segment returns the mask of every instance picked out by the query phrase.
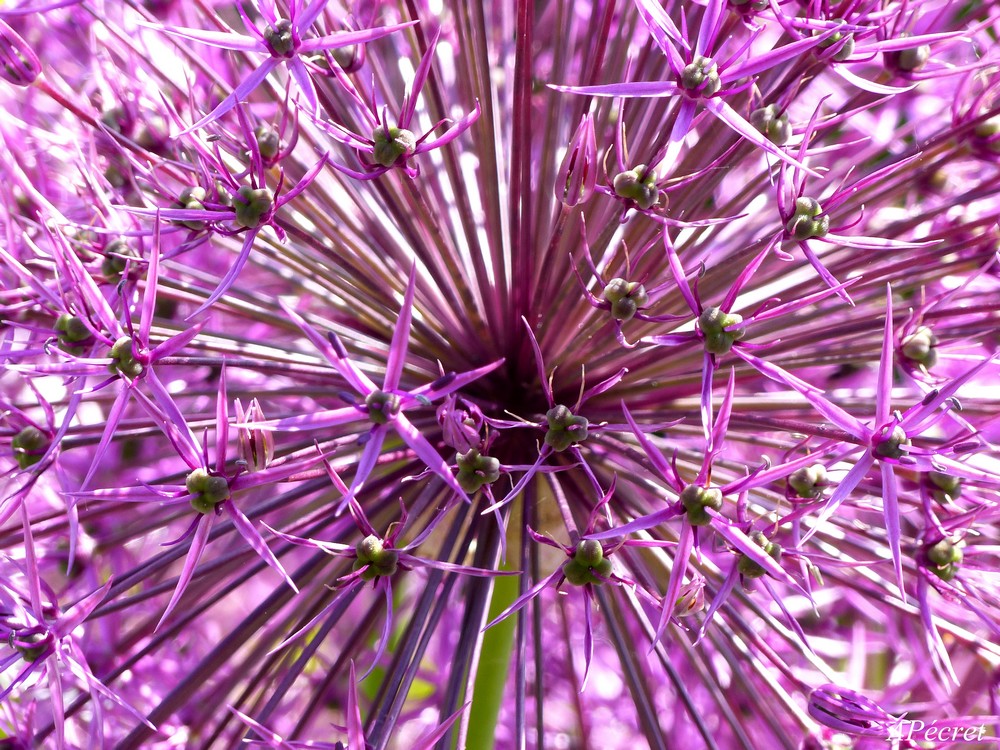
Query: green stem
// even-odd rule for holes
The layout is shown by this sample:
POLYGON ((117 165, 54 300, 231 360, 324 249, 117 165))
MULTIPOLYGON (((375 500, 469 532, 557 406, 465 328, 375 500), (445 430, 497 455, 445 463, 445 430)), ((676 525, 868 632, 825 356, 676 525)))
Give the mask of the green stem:
MULTIPOLYGON (((516 617, 512 615, 491 628, 484 634, 474 687, 465 746, 471 750, 493 750, 495 738, 495 730, 506 686, 514 640, 516 617)), ((519 576, 498 576, 493 583, 493 593, 487 619, 488 623, 515 601, 519 593, 519 576)), ((500 566, 500 570, 513 570, 509 561, 500 566)))

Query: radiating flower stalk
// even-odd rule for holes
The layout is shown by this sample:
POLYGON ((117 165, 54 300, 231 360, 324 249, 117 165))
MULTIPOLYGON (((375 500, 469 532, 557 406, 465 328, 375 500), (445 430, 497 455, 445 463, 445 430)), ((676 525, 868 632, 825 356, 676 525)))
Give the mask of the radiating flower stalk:
POLYGON ((798 0, 489 0, 255 0, 190 4, 177 0, 24 0, 0 4, 0 746, 69 748, 780 748, 919 747, 906 722, 996 743, 1000 710, 1000 359, 1000 16, 992 2, 798 0))

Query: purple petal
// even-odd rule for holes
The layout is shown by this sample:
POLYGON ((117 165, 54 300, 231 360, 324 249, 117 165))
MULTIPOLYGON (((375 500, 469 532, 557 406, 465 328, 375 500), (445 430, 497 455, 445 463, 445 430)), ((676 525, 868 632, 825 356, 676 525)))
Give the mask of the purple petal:
POLYGON ((408 282, 399 316, 394 325, 393 335, 389 350, 383 387, 384 391, 392 393, 398 389, 407 354, 412 318, 416 276, 416 266, 415 261, 411 266, 408 282))
POLYGON ((247 52, 257 51, 269 56, 269 51, 263 43, 249 36, 240 34, 179 27, 167 26, 152 24, 142 21, 137 21, 138 25, 176 37, 205 44, 219 48, 247 52))
POLYGON ((223 504, 226 511, 229 515, 236 529, 263 561, 278 573, 297 594, 299 590, 271 551, 264 540, 254 528, 249 520, 231 500, 223 504))
POLYGON ((358 31, 350 31, 340 32, 321 37, 306 40, 299 46, 299 55, 306 55, 323 50, 331 50, 365 43, 376 40, 388 35, 415 25, 418 21, 412 21, 395 25, 380 27, 358 31))
POLYGON ((668 81, 651 81, 649 82, 631 82, 583 86, 573 86, 549 84, 548 87, 560 92, 589 96, 606 97, 639 98, 645 97, 652 98, 674 96, 680 94, 680 89, 675 83, 668 81))
POLYGON ((196 530, 177 584, 169 602, 154 631, 158 631, 168 617, 179 602, 192 577, 207 544, 209 534, 212 528, 214 517, 210 514, 204 514, 198 521, 196 530))

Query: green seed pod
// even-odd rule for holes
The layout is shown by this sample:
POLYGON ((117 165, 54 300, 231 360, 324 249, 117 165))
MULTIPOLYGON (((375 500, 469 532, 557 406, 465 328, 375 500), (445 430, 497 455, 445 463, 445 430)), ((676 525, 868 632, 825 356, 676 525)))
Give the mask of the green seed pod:
POLYGON ((786 225, 786 230, 794 239, 803 240, 826 235, 830 227, 830 218, 823 214, 821 205, 814 199, 806 197, 798 197, 795 203, 795 212, 786 225))
POLYGON ((743 338, 746 333, 746 328, 741 328, 730 331, 724 329, 743 323, 742 315, 726 313, 716 306, 705 310, 699 315, 698 324, 704 336, 704 344, 707 351, 712 354, 720 355, 729 352, 735 342, 743 338))
POLYGON ((47 653, 53 645, 53 638, 50 633, 33 633, 22 635, 11 634, 15 649, 21 656, 25 662, 33 662, 47 653))
POLYGON ((384 541, 375 535, 368 535, 356 545, 356 551, 358 559, 366 563, 370 563, 375 562, 384 551, 384 541))
POLYGON ((719 76, 717 64, 712 59, 697 55, 692 62, 684 67, 681 73, 679 84, 685 90, 696 92, 705 97, 709 97, 721 90, 721 80, 719 76))
POLYGON ((582 565, 589 567, 594 567, 600 564, 604 557, 603 548, 600 542, 596 540, 581 540, 576 546, 575 553, 573 559, 582 565))
POLYGON ((292 25, 290 19, 278 19, 276 23, 267 27, 262 33, 265 42, 274 56, 281 57, 294 57, 295 43, 292 31, 292 25))
POLYGON ((896 425, 889 436, 882 439, 874 445, 874 453, 879 456, 891 459, 898 459, 904 455, 906 446, 911 444, 904 431, 900 426, 896 425))
POLYGON ((905 337, 901 343, 901 351, 904 357, 922 366, 926 369, 930 369, 937 361, 937 353, 935 349, 938 340, 929 327, 921 326, 911 334, 905 337))
POLYGON ((562 572, 568 582, 577 586, 582 586, 588 584, 601 584, 612 575, 613 566, 610 560, 606 558, 601 559, 596 565, 587 565, 578 561, 575 557, 566 561, 562 567, 562 572))
POLYGON ((367 408, 370 421, 376 424, 386 424, 391 420, 399 413, 400 401, 398 396, 377 389, 366 397, 365 402, 367 408))
POLYGON ((217 505, 229 499, 231 495, 228 481, 224 476, 211 474, 205 468, 198 468, 189 473, 185 480, 186 490, 194 496, 190 501, 192 508, 198 512, 204 514, 214 511, 217 505))
POLYGON ((471 495, 485 485, 491 484, 498 480, 500 475, 500 463, 498 459, 480 454, 478 450, 473 448, 466 453, 457 455, 456 460, 459 470, 456 478, 461 487, 471 495))
POLYGON ((680 500, 687 513, 687 518, 692 525, 699 526, 708 526, 711 522, 711 516, 707 513, 707 509, 718 511, 723 507, 723 497, 721 491, 716 488, 704 488, 694 485, 688 485, 680 495, 680 500))
POLYGON ((35 426, 27 425, 10 440, 15 459, 22 470, 39 463, 50 445, 50 438, 35 426))
MULTIPOLYGON (((203 202, 207 197, 207 191, 199 185, 183 189, 178 197, 177 207, 186 210, 206 210, 203 202)), ((201 230, 205 228, 205 222, 197 220, 184 220, 177 223, 195 231, 201 230)))
POLYGON ((281 147, 280 138, 277 132, 267 124, 261 124, 256 127, 254 131, 255 138, 261 157, 266 161, 272 161, 278 156, 281 147))
POLYGON ((101 274, 107 281, 118 281, 125 269, 128 258, 137 258, 136 254, 124 238, 115 238, 106 245, 103 252, 104 256, 101 266, 101 274))
POLYGON ((942 539, 924 548, 924 556, 928 569, 944 581, 949 581, 954 578, 964 557, 962 549, 948 539, 942 539))
POLYGON ((610 302, 612 315, 616 320, 625 321, 632 319, 640 307, 642 307, 648 303, 648 296, 642 284, 635 282, 629 282, 621 278, 613 278, 605 287, 603 294, 604 299, 610 302))
POLYGON ((768 0, 729 0, 729 4, 735 9, 740 12, 760 12, 766 10, 769 6, 768 0))
POLYGON ((884 64, 890 71, 903 74, 917 71, 927 63, 931 55, 931 49, 929 45, 922 45, 897 51, 883 52, 884 64))
POLYGON ((380 576, 390 576, 394 574, 398 567, 399 552, 395 550, 385 548, 385 541, 374 535, 369 535, 356 545, 357 560, 354 565, 354 570, 359 570, 363 567, 368 566, 361 578, 371 580, 380 576))
POLYGON ((270 216, 274 206, 273 193, 266 188, 254 189, 244 185, 238 191, 233 203, 236 224, 251 229, 258 227, 270 216))
POLYGON ((90 331, 81 319, 70 314, 64 313, 56 321, 54 328, 57 333, 60 348, 69 353, 79 352, 91 338, 90 331))
POLYGON ((138 377, 144 372, 144 366, 135 358, 132 339, 128 336, 122 336, 115 342, 110 351, 110 357, 112 361, 108 366, 109 372, 120 374, 133 379, 138 377))
POLYGON ((634 168, 617 174, 613 180, 613 187, 615 194, 624 199, 632 200, 641 210, 648 210, 658 203, 660 192, 656 184, 657 178, 656 172, 652 170, 647 171, 645 165, 639 165, 634 168))
MULTIPOLYGON (((766 570, 757 562, 746 555, 741 555, 737 565, 738 571, 745 577, 753 579, 762 577, 766 574, 766 570)), ((767 555, 776 561, 780 560, 782 548, 779 544, 769 541, 763 533, 758 531, 752 534, 750 538, 755 544, 763 549, 767 555)))
POLYGON ((372 139, 374 144, 373 149, 373 157, 375 162, 385 167, 393 167, 399 159, 411 156, 415 152, 417 138, 411 131, 392 126, 387 129, 381 125, 374 129, 372 139))
POLYGON ((564 451, 575 443, 584 441, 588 436, 589 421, 581 416, 575 416, 565 405, 556 405, 545 414, 548 426, 544 442, 558 452, 564 451))
POLYGON ((774 103, 755 110, 750 114, 749 119, 756 129, 766 136, 769 140, 777 145, 784 145, 791 138, 792 130, 787 113, 779 112, 779 108, 774 103))
POLYGON ((940 472, 934 471, 930 471, 927 475, 931 485, 930 492, 936 501, 943 504, 956 500, 961 494, 961 489, 962 481, 960 477, 953 476, 940 472))
POLYGON ((795 470, 788 478, 788 484, 798 497, 806 499, 816 499, 822 494, 826 481, 826 468, 821 464, 813 464, 813 465, 795 470))
MULTIPOLYGON (((835 61, 842 62, 846 60, 853 54, 855 47, 853 35, 837 32, 819 43, 818 46, 823 49, 828 49, 839 44, 841 45, 831 58, 835 61)), ((837 24, 842 25, 846 24, 845 19, 836 19, 837 24)), ((813 32, 819 34, 824 32, 813 32)))

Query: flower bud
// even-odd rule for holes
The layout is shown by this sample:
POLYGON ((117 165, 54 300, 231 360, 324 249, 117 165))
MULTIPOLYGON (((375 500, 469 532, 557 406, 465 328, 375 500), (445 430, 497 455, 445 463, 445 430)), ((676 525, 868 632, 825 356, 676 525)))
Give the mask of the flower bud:
POLYGON ((27 42, 2 20, 0 20, 0 77, 12 84, 20 86, 29 86, 37 79, 41 71, 41 62, 27 42))
POLYGON ((821 205, 814 199, 806 197, 798 197, 795 202, 795 212, 786 225, 786 230, 795 240, 804 240, 816 237, 822 237, 828 233, 830 226, 830 220, 828 216, 823 214, 821 205))
POLYGON ((589 422, 585 417, 573 415, 569 409, 562 405, 556 405, 545 414, 548 425, 548 430, 545 435, 544 442, 558 452, 564 451, 575 443, 581 442, 587 438, 589 422))
POLYGON ((199 513, 206 514, 215 510, 217 505, 229 499, 231 495, 228 481, 225 476, 209 474, 205 468, 198 468, 189 473, 185 481, 187 491, 194 496, 190 500, 191 507, 199 513))
POLYGON ((707 513, 707 509, 718 511, 723 507, 723 497, 721 491, 716 488, 705 488, 694 485, 689 485, 680 493, 680 500, 687 513, 688 521, 695 526, 708 526, 711 522, 711 516, 707 513))
POLYGON ((373 157, 375 162, 385 167, 393 167, 400 158, 404 159, 412 155, 415 151, 417 141, 415 134, 408 130, 392 126, 387 129, 381 125, 374 129, 372 138, 373 142, 373 157))
POLYGON ((35 426, 28 425, 19 432, 12 438, 11 445, 17 465, 23 470, 38 463, 42 458, 48 449, 51 441, 47 435, 35 426))
POLYGON ((678 596, 675 602, 672 614, 676 617, 688 617, 704 610, 705 606, 705 597, 704 592, 705 584, 705 580, 699 576, 681 588, 678 596))
POLYGON ((398 396, 380 390, 376 390, 367 396, 365 400, 369 418, 374 424, 386 424, 399 413, 400 401, 398 396))
MULTIPOLYGON (((240 427, 237 432, 239 451, 242 460, 249 472, 256 472, 266 469, 274 457, 274 441, 273 432, 269 430, 256 429, 251 427, 240 427)), ((241 423, 253 423, 266 421, 258 401, 255 397, 250 403, 248 409, 244 412, 240 400, 235 401, 237 421, 241 423)))
POLYGON ((692 94, 704 97, 709 97, 721 90, 721 81, 718 71, 718 67, 714 60, 699 55, 689 64, 684 67, 681 73, 679 83, 680 87, 692 94))
POLYGON ((144 372, 144 366, 135 357, 133 346, 133 340, 128 336, 122 336, 113 345, 110 352, 111 362, 108 367, 109 372, 121 374, 129 378, 137 378, 144 372))
POLYGON ((274 204, 272 192, 266 188, 254 189, 244 186, 239 188, 233 202, 236 223, 241 226, 250 229, 256 228, 266 221, 272 212, 274 204))
POLYGON ((746 333, 746 328, 739 328, 731 331, 726 329, 740 324, 743 320, 741 315, 723 312, 720 308, 713 307, 704 309, 698 319, 699 327, 704 337, 705 348, 709 353, 719 355, 729 352, 735 342, 743 338, 746 333))
POLYGON ((813 464, 813 465, 795 470, 787 479, 788 485, 795 493, 797 497, 807 499, 817 499, 822 493, 823 489, 826 485, 826 468, 821 464, 813 464))
POLYGON ((654 170, 647 170, 646 165, 639 165, 634 168, 617 174, 613 180, 613 188, 616 195, 627 200, 632 200, 641 210, 648 210, 658 203, 660 192, 656 184, 657 176, 654 170))
POLYGON ((575 206, 588 200, 595 190, 596 176, 597 149, 592 117, 589 113, 582 120, 575 133, 558 171, 555 182, 556 198, 567 206, 575 206))
POLYGON ((476 408, 472 411, 458 407, 456 394, 449 394, 438 408, 436 413, 437 421, 442 429, 442 438, 445 444, 461 452, 465 452, 481 444, 480 429, 482 422, 482 416, 476 408))
POLYGON ((774 144, 781 146, 788 142, 792 134, 792 130, 787 113, 779 111, 778 105, 770 104, 765 107, 754 110, 749 117, 751 124, 774 144))

